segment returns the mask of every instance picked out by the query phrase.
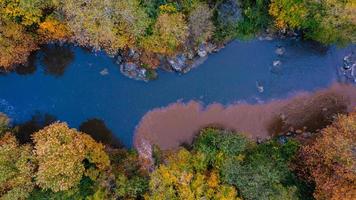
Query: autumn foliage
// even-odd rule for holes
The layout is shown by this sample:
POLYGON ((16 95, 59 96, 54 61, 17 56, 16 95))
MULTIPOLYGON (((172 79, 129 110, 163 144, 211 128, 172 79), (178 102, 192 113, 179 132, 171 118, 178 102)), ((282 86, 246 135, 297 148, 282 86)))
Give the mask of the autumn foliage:
POLYGON ((303 146, 292 138, 282 141, 274 139, 258 144, 235 132, 213 128, 202 129, 192 145, 175 150, 161 151, 158 147, 154 147, 152 172, 144 169, 141 160, 136 152, 123 149, 118 149, 98 143, 88 135, 68 127, 66 123, 56 122, 34 133, 31 144, 19 144, 5 120, 0 131, 0 200, 27 199, 31 200, 46 199, 143 199, 151 200, 172 199, 208 199, 230 200, 281 199, 285 200, 312 199, 313 193, 316 200, 354 200, 356 193, 356 161, 355 157, 356 111, 347 115, 340 115, 331 126, 325 128, 313 139, 303 146))
POLYGON ((303 162, 299 169, 303 177, 310 181, 315 183, 316 187, 314 195, 316 199, 345 200, 352 200, 356 199, 356 159, 355 155, 356 141, 356 111, 348 115, 350 116, 343 115, 338 117, 336 121, 330 126, 322 130, 320 136, 311 144, 302 148, 299 157, 303 162))
POLYGON ((82 177, 92 169, 84 167, 84 160, 87 160, 91 165, 92 163, 94 169, 103 170, 108 167, 110 163, 107 155, 104 151, 104 146, 95 142, 90 136, 82 134, 73 129, 69 129, 65 123, 55 123, 41 130, 33 135, 33 140, 35 144, 34 149, 34 154, 38 164, 38 170, 36 174, 36 181, 38 185, 45 189, 50 189, 55 192, 60 191, 67 190, 78 184, 82 177))
POLYGON ((47 17, 45 21, 41 22, 39 25, 38 33, 40 36, 43 43, 49 42, 52 41, 64 41, 70 38, 71 36, 71 32, 67 24, 60 21, 50 16, 51 17, 47 17))
POLYGON ((30 145, 20 146, 17 141, 15 137, 9 133, 7 133, 0 138, 0 199, 4 200, 25 199, 29 196, 35 185, 32 181, 35 166, 33 162, 32 149, 30 145))
POLYGON ((22 64, 26 62, 31 52, 38 48, 35 39, 31 35, 26 32, 24 27, 20 25, 10 21, 2 21, 0 20, 0 66, 4 67, 7 70, 11 69, 14 65, 18 64, 22 64))
POLYGON ((239 200, 236 189, 232 186, 227 184, 223 184, 220 178, 219 172, 216 170, 209 170, 206 155, 199 153, 192 153, 184 149, 183 149, 178 152, 173 154, 168 157, 165 164, 158 167, 150 176, 151 177, 150 184, 150 192, 145 197, 145 199, 155 200, 168 199, 185 199, 187 200, 204 199, 239 200))

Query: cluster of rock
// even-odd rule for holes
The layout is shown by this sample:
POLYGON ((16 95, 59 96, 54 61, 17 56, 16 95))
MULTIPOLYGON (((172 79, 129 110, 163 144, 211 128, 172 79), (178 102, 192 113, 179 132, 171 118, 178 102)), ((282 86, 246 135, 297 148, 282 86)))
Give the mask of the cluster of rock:
POLYGON ((149 81, 148 72, 148 70, 140 64, 139 57, 140 59, 140 52, 137 51, 133 49, 129 49, 128 51, 121 54, 122 55, 117 56, 116 63, 120 65, 120 69, 121 73, 128 77, 136 80, 149 81))
MULTIPOLYGON (((282 62, 280 59, 285 53, 285 48, 281 46, 277 46, 276 51, 275 49, 275 54, 276 54, 278 58, 277 57, 274 61, 273 59, 271 70, 269 70, 273 73, 277 73, 281 70, 282 62)), ((256 86, 257 90, 259 93, 263 93, 265 89, 264 86, 261 81, 256 81, 256 86)))
POLYGON ((285 52, 286 51, 284 47, 280 46, 277 46, 277 47, 275 51, 275 55, 276 53, 277 57, 272 63, 272 67, 271 71, 274 73, 278 73, 281 69, 282 64, 281 57, 284 56, 285 52))
MULTIPOLYGON (((157 67, 166 71, 174 71, 180 73, 186 73, 195 67, 203 63, 206 59, 209 54, 218 51, 218 46, 211 43, 204 43, 199 46, 196 51, 189 51, 182 53, 178 54, 173 57, 160 56, 160 65, 157 67)), ((152 78, 148 74, 149 70, 148 70, 141 64, 139 60, 140 56, 140 52, 133 49, 131 49, 127 52, 120 54, 123 56, 118 56, 116 62, 120 65, 120 69, 121 73, 130 78, 137 80, 148 81, 152 78)))
POLYGON ((162 63, 160 67, 167 70, 171 71, 175 71, 181 73, 186 73, 192 69, 193 68, 201 64, 205 61, 208 55, 209 54, 218 51, 218 50, 217 46, 211 43, 207 43, 205 44, 201 44, 195 52, 193 51, 189 51, 186 53, 182 53, 177 55, 173 57, 169 57, 165 58, 167 62, 162 62, 162 63))

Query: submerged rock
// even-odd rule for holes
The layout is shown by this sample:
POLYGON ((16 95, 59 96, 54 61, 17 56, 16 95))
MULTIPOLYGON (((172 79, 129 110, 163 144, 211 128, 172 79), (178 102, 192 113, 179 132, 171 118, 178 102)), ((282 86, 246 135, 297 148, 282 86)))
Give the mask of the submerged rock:
POLYGON ((264 36, 260 36, 257 38, 261 41, 269 41, 273 40, 273 36, 271 35, 268 35, 264 36))
POLYGON ((256 85, 258 92, 263 93, 264 91, 264 86, 260 83, 262 82, 256 81, 256 85))
POLYGON ((282 62, 279 60, 274 60, 273 63, 273 67, 277 67, 282 65, 282 62))
POLYGON ((285 48, 280 46, 279 45, 275 51, 275 53, 279 56, 281 56, 285 54, 285 48))
POLYGON ((101 75, 104 76, 109 74, 109 72, 107 68, 106 68, 101 71, 100 72, 101 75))

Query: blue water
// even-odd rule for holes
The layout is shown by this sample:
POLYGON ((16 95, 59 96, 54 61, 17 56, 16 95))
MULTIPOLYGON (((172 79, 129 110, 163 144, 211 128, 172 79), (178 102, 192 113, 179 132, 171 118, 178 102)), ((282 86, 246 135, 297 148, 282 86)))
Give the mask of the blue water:
MULTIPOLYGON (((121 74, 115 61, 102 52, 96 53, 91 53, 78 47, 70 47, 73 55, 72 61, 67 68, 56 75, 51 74, 44 65, 39 52, 35 63, 37 70, 29 75, 23 75, 12 73, 0 76, 0 112, 4 112, 12 119, 13 123, 20 123, 30 119, 37 112, 50 114, 76 128, 84 121, 91 118, 101 118, 106 124, 124 144, 131 147, 134 130, 143 115, 150 110, 157 107, 162 107, 179 100, 188 101, 193 99, 201 101, 206 104, 214 102, 228 104, 238 101, 244 101, 253 103, 287 97, 297 91, 312 91, 327 87, 337 80, 337 68, 342 65, 342 58, 353 50, 355 46, 342 49, 334 47, 320 50, 317 46, 307 43, 288 41, 256 41, 242 42, 236 41, 231 43, 217 54, 210 55, 208 59, 204 64, 184 75, 160 71, 158 80, 147 83, 129 79, 121 74), (286 48, 286 54, 280 58, 275 53, 276 45, 281 45, 286 48), (279 58, 282 63, 280 69, 272 69, 272 61, 279 58), (264 92, 260 93, 257 89, 256 82, 264 86, 264 92), (106 68, 110 74, 104 76, 99 73, 106 68)), ((62 56, 61 52, 53 53, 62 56)))

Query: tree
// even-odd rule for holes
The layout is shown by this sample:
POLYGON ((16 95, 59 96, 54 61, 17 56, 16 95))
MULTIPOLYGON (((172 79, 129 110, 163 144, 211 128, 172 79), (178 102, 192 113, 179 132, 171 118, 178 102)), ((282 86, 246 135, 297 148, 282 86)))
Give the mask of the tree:
POLYGON ((4 134, 5 134, 8 129, 8 127, 10 120, 6 115, 0 112, 0 137, 4 134))
POLYGON ((212 164, 215 168, 220 168, 227 159, 233 157, 238 156, 244 152, 252 143, 246 138, 240 134, 230 131, 222 130, 214 128, 206 128, 201 130, 199 136, 195 140, 193 144, 193 149, 198 152, 204 153, 207 158, 208 162, 212 164))
POLYGON ((23 25, 28 26, 35 25, 39 23, 40 23, 42 15, 43 14, 42 9, 47 5, 45 0, 0 0, 0 14, 7 19, 10 20, 16 21, 23 25))
POLYGON ((71 32, 68 27, 67 23, 61 21, 57 19, 54 15, 49 15, 51 16, 47 16, 45 20, 39 24, 39 27, 37 31, 40 36, 43 43, 47 43, 51 41, 64 41, 68 40, 71 36, 71 32))
MULTIPOLYGON (((321 6, 323 11, 321 15, 317 14, 314 14, 316 19, 319 21, 319 25, 316 29, 312 29, 308 36, 309 37, 320 42, 328 44, 334 43, 343 45, 349 43, 356 43, 356 6, 355 1, 351 0, 342 1, 334 0, 326 0, 321 2, 321 6)), ((319 13, 319 10, 314 9, 310 12, 319 13)))
POLYGON ((270 5, 269 13, 274 17, 277 28, 282 29, 300 29, 304 31, 307 37, 325 44, 337 43, 338 44, 345 44, 349 42, 356 42, 356 35, 355 33, 356 25, 355 21, 356 17, 356 7, 354 1, 350 0, 343 1, 333 0, 316 1, 308 0, 273 0, 270 5))
POLYGON ((189 200, 198 199, 230 199, 228 200, 238 199, 237 192, 234 187, 222 183, 218 171, 214 170, 209 170, 205 155, 200 153, 191 153, 183 148, 177 153, 175 153, 168 157, 165 164, 160 166, 150 175, 149 192, 145 197, 145 199, 159 200, 162 199, 185 199, 189 200))
POLYGON ((29 145, 20 146, 15 138, 11 133, 7 133, 0 138, 0 199, 3 200, 26 199, 34 187, 34 183, 32 180, 34 173, 34 168, 32 150, 31 146, 29 145))
POLYGON ((320 135, 313 143, 302 148, 299 154, 299 159, 297 160, 304 161, 299 166, 299 172, 304 178, 315 183, 316 187, 314 195, 316 199, 335 199, 351 200, 356 198, 356 161, 355 157, 356 139, 356 111, 348 115, 340 115, 332 125, 322 130, 320 135))
POLYGON ((294 177, 291 171, 288 167, 289 158, 287 157, 293 156, 296 151, 294 144, 290 144, 287 146, 281 146, 275 142, 268 142, 263 144, 260 144, 241 155, 236 157, 236 156, 231 159, 227 159, 223 166, 221 171, 224 181, 237 187, 241 193, 243 198, 249 200, 258 199, 262 200, 277 199, 281 199, 280 196, 286 196, 288 200, 299 199, 298 187, 294 184, 285 184, 285 182, 295 182, 294 177), (283 152, 287 152, 288 147, 294 149, 289 156, 285 156, 283 152))
POLYGON ((74 38, 80 45, 92 47, 97 50, 103 49, 110 54, 115 54, 121 48, 128 47, 126 46, 132 47, 136 42, 144 33, 149 24, 150 20, 140 5, 138 0, 123 1, 97 0, 86 1, 82 0, 63 0, 63 9, 70 28, 74 34, 74 38))
POLYGON ((150 52, 162 54, 167 55, 174 55, 181 46, 185 43, 188 36, 188 27, 184 19, 184 15, 180 13, 170 13, 162 12, 158 17, 153 29, 153 34, 149 36, 142 41, 142 45, 145 50, 150 52))
POLYGON ((275 23, 278 28, 283 29, 297 29, 303 27, 303 22, 304 24, 308 20, 309 11, 305 2, 306 1, 296 0, 273 0, 270 5, 269 13, 274 17, 275 17, 275 23))
POLYGON ((27 60, 27 59, 31 52, 37 49, 36 41, 30 34, 26 33, 24 27, 20 25, 10 21, 4 21, 0 19, 0 65, 2 67, 6 70, 11 69, 14 65, 19 64, 24 64, 27 60))
POLYGON ((33 134, 34 148, 35 157, 38 163, 38 170, 36 174, 36 183, 44 189, 50 189, 55 192, 67 190, 77 185, 85 174, 92 179, 95 179, 101 171, 105 170, 110 164, 108 156, 104 151, 104 145, 95 142, 90 136, 81 133, 73 129, 69 129, 65 123, 55 123, 33 134))
POLYGON ((112 172, 115 176, 115 187, 114 192, 115 196, 121 199, 143 199, 143 195, 147 192, 148 188, 148 171, 143 168, 141 161, 138 154, 134 151, 130 151, 123 149, 111 149, 109 152, 110 157, 112 166, 112 172))
POLYGON ((286 199, 299 199, 300 191, 296 183, 297 181, 288 167, 289 162, 295 154, 298 148, 298 143, 289 140, 286 144, 282 145, 274 141, 268 141, 262 144, 257 145, 250 141, 240 134, 232 131, 221 130, 214 128, 206 128, 201 131, 199 135, 195 140, 193 144, 193 151, 204 154, 207 162, 216 169, 218 169, 223 183, 232 185, 238 188, 241 197, 245 199, 281 199, 282 195, 286 199), (289 181, 289 185, 284 183, 289 181))
POLYGON ((203 3, 201 3, 194 10, 193 9, 189 15, 189 23, 190 37, 193 39, 194 43, 198 44, 206 41, 211 38, 214 31, 214 27, 213 23, 211 19, 212 19, 213 12, 212 11, 207 4, 203 3))

